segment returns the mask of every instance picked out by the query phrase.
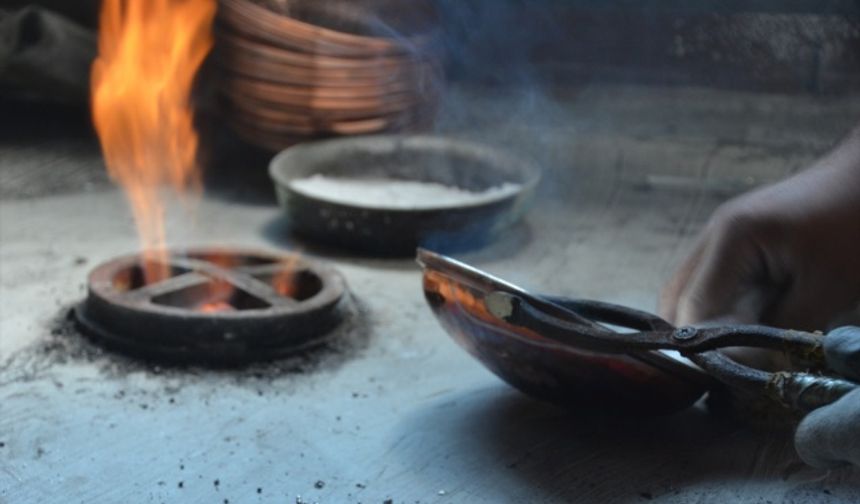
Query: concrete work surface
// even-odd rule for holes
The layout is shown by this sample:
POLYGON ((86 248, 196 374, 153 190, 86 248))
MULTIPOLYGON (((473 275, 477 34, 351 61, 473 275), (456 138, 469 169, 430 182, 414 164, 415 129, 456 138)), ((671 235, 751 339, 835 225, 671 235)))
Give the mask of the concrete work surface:
MULTIPOLYGON (((357 258, 297 241, 287 235, 259 164, 238 156, 208 189, 192 218, 170 213, 171 246, 216 244, 298 250, 338 268, 345 275, 363 315, 343 328, 339 343, 306 357, 235 371, 159 368, 102 351, 76 334, 65 319, 70 307, 84 299, 87 272, 101 262, 138 248, 132 221, 122 194, 107 182, 96 143, 77 121, 28 117, 22 108, 18 121, 4 117, 0 142, 0 316, 0 503, 214 503, 301 502, 346 503, 662 502, 673 503, 860 502, 860 475, 849 470, 824 472, 802 466, 786 433, 756 429, 711 416, 702 405, 664 419, 602 418, 533 401, 507 386, 463 352, 440 328, 422 298, 419 269, 412 261, 357 258), (244 188, 245 179, 259 181, 260 191, 244 188)), ((536 291, 620 302, 653 311, 659 287, 690 248, 695 234, 721 200, 752 185, 774 180, 802 167, 836 141, 860 116, 860 99, 765 96, 701 90, 594 87, 540 97, 453 94, 470 107, 448 107, 439 122, 446 133, 495 142, 539 159, 548 172, 541 199, 524 224, 494 245, 459 257, 536 291)))

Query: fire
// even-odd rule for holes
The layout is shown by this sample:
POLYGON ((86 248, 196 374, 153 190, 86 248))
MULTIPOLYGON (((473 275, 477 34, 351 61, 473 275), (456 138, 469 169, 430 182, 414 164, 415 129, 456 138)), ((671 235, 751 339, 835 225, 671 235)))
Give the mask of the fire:
POLYGON ((100 19, 99 54, 92 68, 92 112, 108 170, 112 178, 122 186, 130 203, 142 246, 149 259, 144 261, 146 284, 169 277, 166 258, 166 241, 164 221, 165 207, 158 190, 166 186, 181 192, 199 188, 200 181, 196 161, 197 140, 189 98, 194 77, 213 44, 211 28, 216 8, 216 0, 103 0, 100 19))
POLYGON ((214 313, 230 311, 235 311, 235 309, 232 305, 225 301, 213 301, 211 302, 203 303, 197 307, 197 311, 205 313, 214 313))
MULTIPOLYGON (((234 307, 228 301, 235 290, 235 286, 229 282, 221 279, 214 279, 208 286, 207 302, 197 307, 198 311, 209 313, 228 311, 233 311, 234 307)), ((238 257, 225 250, 217 252, 206 258, 208 262, 226 270, 233 270, 238 264, 238 257)))
POLYGON ((300 270, 296 268, 298 267, 300 255, 297 251, 285 257, 280 263, 279 271, 272 277, 272 286, 275 292, 282 296, 295 298, 297 294, 297 281, 296 277, 300 270))
MULTIPOLYGON (((282 296, 294 298, 298 292, 297 276, 301 269, 297 269, 301 258, 300 253, 293 253, 283 257, 277 264, 277 269, 269 281, 274 292, 282 296)), ((207 286, 206 301, 195 306, 194 310, 206 313, 211 313, 231 311, 236 311, 237 307, 233 306, 230 300, 236 289, 235 285, 228 281, 221 279, 214 279, 207 286)), ((224 270, 235 270, 241 268, 243 264, 238 256, 223 249, 205 257, 206 261, 224 270)))

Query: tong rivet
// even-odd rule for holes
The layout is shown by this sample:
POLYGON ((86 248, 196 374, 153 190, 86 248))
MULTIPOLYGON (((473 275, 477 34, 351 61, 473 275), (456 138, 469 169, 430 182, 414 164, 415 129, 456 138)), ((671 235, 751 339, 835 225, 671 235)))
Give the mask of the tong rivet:
POLYGON ((685 326, 674 331, 673 337, 678 340, 689 340, 696 337, 698 333, 697 329, 689 326, 685 326))

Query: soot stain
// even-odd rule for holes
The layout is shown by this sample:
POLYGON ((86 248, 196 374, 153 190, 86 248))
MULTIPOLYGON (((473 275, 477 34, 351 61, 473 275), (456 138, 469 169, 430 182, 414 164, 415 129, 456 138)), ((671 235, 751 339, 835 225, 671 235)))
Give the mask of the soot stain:
MULTIPOLYGON (((88 364, 96 367, 104 378, 122 378, 134 373, 163 376, 171 385, 168 395, 174 395, 183 385, 213 378, 227 379, 236 385, 253 387, 255 391, 259 391, 258 385, 294 375, 305 375, 333 370, 353 359, 360 358, 371 343, 371 319, 368 308, 358 299, 353 298, 349 314, 326 342, 314 348, 275 360, 263 362, 255 362, 239 367, 223 368, 156 362, 135 357, 104 348, 80 331, 74 315, 75 305, 65 306, 60 313, 47 323, 47 335, 35 343, 16 352, 0 362, 0 386, 7 383, 33 381, 49 377, 57 366, 76 364, 88 364)), ((177 401, 171 397, 171 404, 177 401)))

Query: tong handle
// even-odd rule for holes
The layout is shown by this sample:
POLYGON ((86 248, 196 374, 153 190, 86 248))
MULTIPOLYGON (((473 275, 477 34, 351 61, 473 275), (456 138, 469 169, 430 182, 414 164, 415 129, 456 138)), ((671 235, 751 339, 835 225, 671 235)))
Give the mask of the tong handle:
POLYGON ((551 315, 539 309, 524 299, 511 293, 496 291, 485 297, 484 302, 489 312, 507 323, 526 328, 554 341, 584 350, 635 355, 643 355, 650 351, 663 349, 676 350, 687 356, 713 378, 731 388, 762 393, 790 409, 804 413, 834 401, 860 386, 850 381, 832 377, 800 372, 782 372, 772 373, 746 366, 715 350, 727 347, 741 346, 778 349, 822 369, 826 368, 823 347, 824 335, 763 326, 747 325, 696 328, 692 327, 676 328, 656 315, 609 303, 558 298, 542 298, 573 313, 571 318, 565 318, 561 310, 551 315), (619 333, 607 327, 597 327, 578 322, 583 317, 591 320, 638 330, 630 333, 619 333))
POLYGON ((626 353, 651 350, 675 350, 687 355, 734 346, 743 346, 775 349, 784 351, 794 357, 818 366, 824 366, 823 335, 756 325, 742 325, 698 328, 688 327, 676 328, 659 317, 642 311, 608 303, 557 298, 546 298, 550 302, 572 311, 576 318, 565 319, 562 314, 548 314, 517 295, 497 290, 485 297, 484 301, 490 313, 508 323, 530 329, 547 338, 584 349, 612 353, 626 353), (597 328, 578 323, 580 317, 592 318, 597 321, 633 329, 639 332, 619 333, 605 327, 597 328))
POLYGON ((655 314, 611 303, 591 300, 583 300, 552 296, 540 296, 545 300, 571 311, 582 317, 603 323, 644 331, 661 331, 674 330, 674 326, 655 314))

